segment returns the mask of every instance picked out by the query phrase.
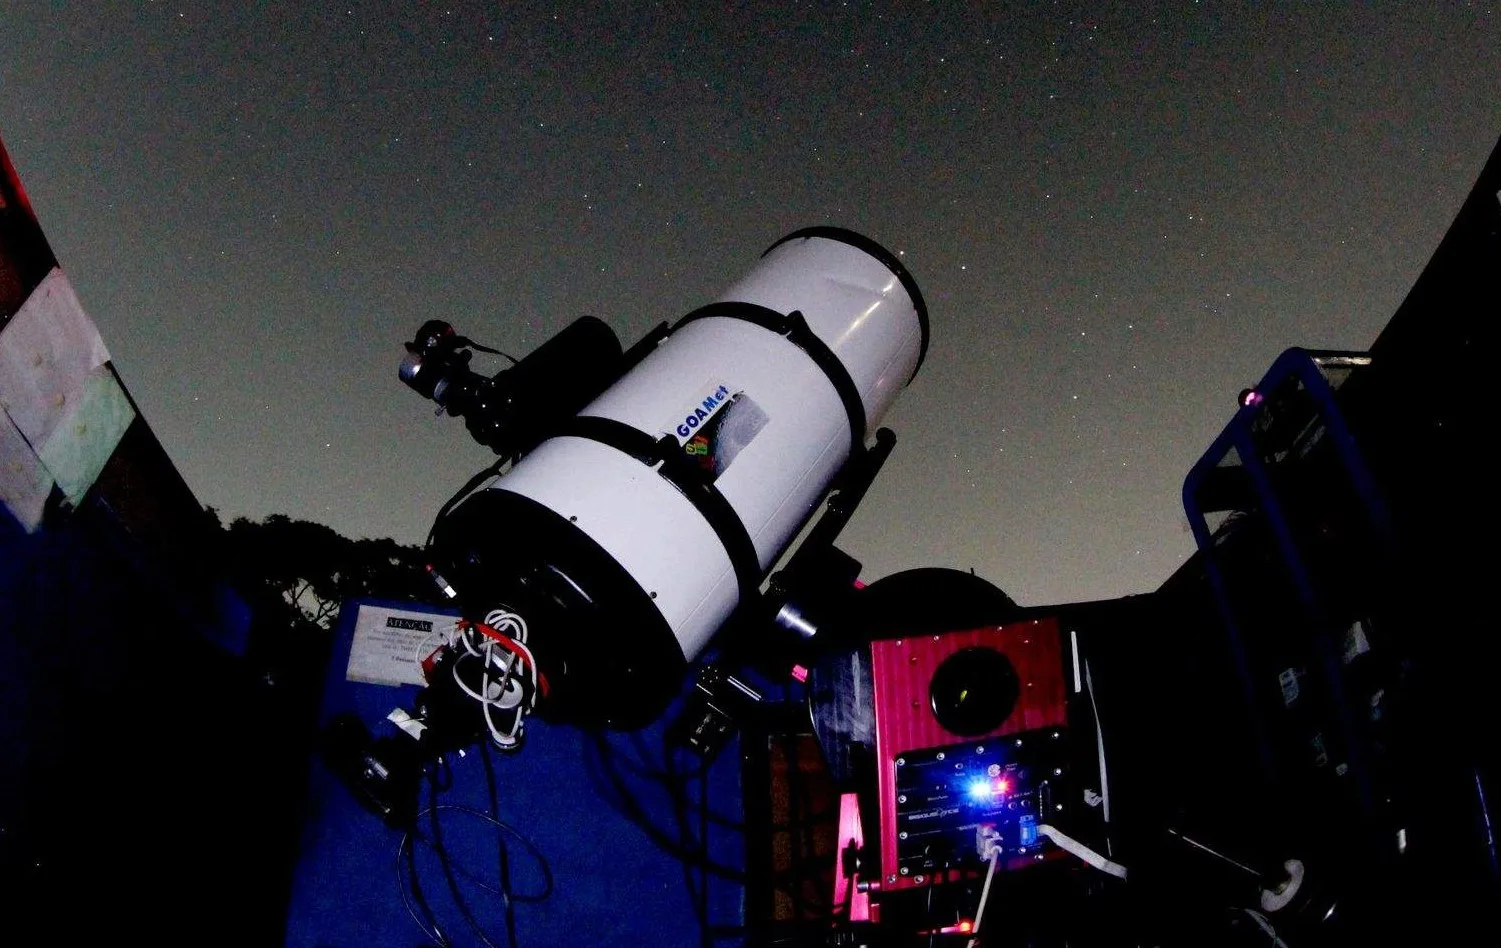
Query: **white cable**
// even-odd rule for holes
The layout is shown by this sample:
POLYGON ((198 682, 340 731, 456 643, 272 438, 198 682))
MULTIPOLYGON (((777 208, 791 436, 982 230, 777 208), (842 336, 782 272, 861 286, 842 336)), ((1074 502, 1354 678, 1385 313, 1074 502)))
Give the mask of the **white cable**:
POLYGON ((495 664, 500 667, 499 657, 510 656, 511 660, 503 667, 507 678, 518 678, 525 687, 528 697, 528 708, 535 708, 538 694, 537 668, 535 659, 530 649, 519 641, 513 640, 514 647, 522 654, 518 655, 502 645, 499 650, 492 649, 493 643, 486 642, 486 655, 493 655, 495 664), (521 675, 516 675, 517 658, 524 658, 520 669, 521 675))
POLYGON ((526 644, 529 632, 525 619, 519 614, 502 609, 495 609, 487 613, 484 624, 509 638, 516 647, 520 649, 526 661, 526 666, 522 671, 531 678, 523 678, 524 683, 530 683, 528 707, 535 708, 538 695, 538 670, 534 655, 526 644))
MULTIPOLYGON (((534 656, 530 649, 520 639, 512 639, 512 643, 525 660, 522 666, 522 680, 524 684, 530 685, 528 707, 535 708, 538 690, 537 678, 539 674, 534 656)), ((507 652, 514 655, 510 650, 502 648, 507 652)), ((514 668, 514 661, 510 666, 514 668)))
POLYGON ((1038 834, 1048 838, 1065 851, 1077 857, 1086 863, 1108 874, 1123 880, 1127 879, 1127 868, 1116 863, 1048 824, 1038 824, 1037 829, 1038 834))
POLYGON ((1284 862, 1284 869, 1288 874, 1288 878, 1273 889, 1262 889, 1260 895, 1260 906, 1262 911, 1270 914, 1281 910, 1291 903, 1301 888, 1305 873, 1304 864, 1298 859, 1289 859, 1284 862))
POLYGON ((1077 629, 1070 628, 1070 634, 1074 687, 1074 693, 1078 693, 1083 688, 1083 679, 1080 671, 1081 665, 1077 629))
POLYGON ((1254 910, 1247 908, 1243 910, 1263 932, 1269 937, 1274 948, 1289 948, 1286 942, 1281 939, 1276 930, 1265 916, 1254 910))
POLYGON ((518 614, 501 609, 495 609, 486 615, 485 624, 519 642, 525 642, 528 635, 528 629, 524 618, 518 614))
MULTIPOLYGON (((1099 765, 1101 802, 1103 822, 1110 824, 1110 803, 1104 741, 1099 716, 1097 703, 1088 661, 1087 658, 1084 663, 1084 678, 1088 692, 1095 725, 1099 765)), ((1109 844, 1107 836, 1107 849, 1109 844)))
POLYGON ((456 684, 466 695, 482 704, 499 706, 504 710, 509 710, 502 701, 509 684, 515 677, 514 673, 519 662, 519 657, 509 652, 503 652, 509 658, 509 662, 493 661, 487 648, 487 653, 483 658, 484 664, 481 671, 482 687, 478 692, 466 683, 460 673, 460 667, 466 656, 458 656, 453 663, 453 676, 456 684), (498 694, 491 694, 491 681, 489 667, 492 661, 501 674, 497 682, 501 690, 498 694))
MULTIPOLYGON (((481 702, 483 716, 492 739, 498 747, 505 748, 514 747, 517 742, 517 733, 521 726, 522 715, 518 712, 511 729, 503 734, 496 727, 491 713, 493 707, 499 703, 499 697, 493 699, 489 698, 489 675, 490 649, 487 642, 485 669, 482 673, 482 691, 485 696, 481 702)), ((510 662, 504 667, 504 676, 501 681, 501 695, 504 695, 512 671, 519 658, 512 653, 510 662)))
POLYGON ((520 660, 514 653, 506 653, 505 661, 495 661, 494 650, 487 646, 485 660, 486 664, 482 676, 482 692, 485 704, 499 706, 506 710, 503 701, 520 660), (499 691, 491 698, 489 667, 493 662, 501 673, 498 683, 499 691))
POLYGON ((509 732, 502 733, 495 725, 491 713, 493 705, 487 704, 483 706, 483 715, 492 740, 497 746, 503 749, 513 748, 518 742, 517 735, 521 727, 521 715, 517 716, 509 732))
POLYGON ((975 917, 974 924, 971 930, 972 936, 965 948, 976 948, 984 912, 1000 855, 1000 847, 997 845, 992 848, 990 860, 975 917))
POLYGON ((478 702, 490 737, 499 748, 510 749, 517 747, 526 711, 536 706, 538 694, 538 674, 534 656, 524 642, 528 631, 523 617, 503 610, 491 610, 483 624, 509 639, 508 644, 481 632, 473 623, 458 631, 454 643, 456 654, 452 669, 454 681, 463 693, 478 702), (478 692, 465 682, 459 670, 466 658, 478 658, 481 663, 481 688, 478 692), (504 711, 516 711, 510 730, 503 732, 496 726, 492 711, 497 707, 504 711), (525 694, 526 707, 507 706, 503 703, 515 681, 525 694), (499 692, 492 695, 492 664, 498 673, 499 692))

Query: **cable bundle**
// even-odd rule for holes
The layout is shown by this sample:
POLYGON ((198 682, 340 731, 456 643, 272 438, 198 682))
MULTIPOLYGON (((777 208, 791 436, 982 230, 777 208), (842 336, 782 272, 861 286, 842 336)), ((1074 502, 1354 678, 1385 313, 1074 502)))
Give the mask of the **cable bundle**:
POLYGON ((539 698, 548 695, 549 686, 527 644, 528 630, 524 617, 498 608, 487 614, 483 623, 462 619, 453 626, 446 644, 455 654, 451 672, 457 687, 480 705, 486 726, 495 745, 503 750, 514 750, 520 746, 526 713, 535 710, 539 698))

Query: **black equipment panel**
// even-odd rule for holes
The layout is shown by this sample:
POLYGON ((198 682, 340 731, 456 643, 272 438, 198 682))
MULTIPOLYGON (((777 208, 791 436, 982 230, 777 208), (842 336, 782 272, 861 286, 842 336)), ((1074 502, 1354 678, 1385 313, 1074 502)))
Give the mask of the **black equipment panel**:
POLYGON ((1014 869, 1046 858, 1055 847, 1037 833, 1037 825, 1067 818, 1069 769, 1068 736, 1065 728, 1048 728, 907 753, 893 761, 897 786, 898 871, 904 876, 926 880, 943 871, 983 864, 980 854, 984 838, 999 838, 1002 868, 1014 869))

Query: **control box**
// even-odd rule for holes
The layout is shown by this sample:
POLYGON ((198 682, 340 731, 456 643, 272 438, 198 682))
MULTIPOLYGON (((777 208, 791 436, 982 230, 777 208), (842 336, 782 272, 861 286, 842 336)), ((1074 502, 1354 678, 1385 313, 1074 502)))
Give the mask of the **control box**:
POLYGON ((1071 781, 1067 702, 1068 682, 1060 627, 1056 618, 1038 618, 1009 624, 872 642, 871 648, 878 760, 881 886, 887 892, 927 885, 956 873, 969 874, 985 866, 981 854, 997 843, 1001 849, 999 869, 1019 869, 1049 860, 1058 851, 1036 833, 1040 823, 1067 820, 1066 808, 1082 791, 1065 792, 1071 781))
POLYGON ((936 748, 908 751, 891 762, 896 790, 895 812, 897 876, 919 885, 950 870, 980 866, 987 841, 1000 847, 1000 868, 1017 869, 1045 859, 1057 849, 1037 832, 1038 824, 1065 819, 1070 794, 1064 791, 1070 777, 1066 729, 1055 727, 936 748))

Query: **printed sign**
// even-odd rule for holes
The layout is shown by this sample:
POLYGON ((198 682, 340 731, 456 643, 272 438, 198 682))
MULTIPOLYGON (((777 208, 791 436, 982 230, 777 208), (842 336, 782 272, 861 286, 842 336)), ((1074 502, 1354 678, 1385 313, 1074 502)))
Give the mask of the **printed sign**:
POLYGON ((397 608, 362 604, 358 606, 346 675, 346 680, 395 686, 425 684, 420 661, 442 643, 456 621, 456 616, 423 610, 419 607, 397 608))

